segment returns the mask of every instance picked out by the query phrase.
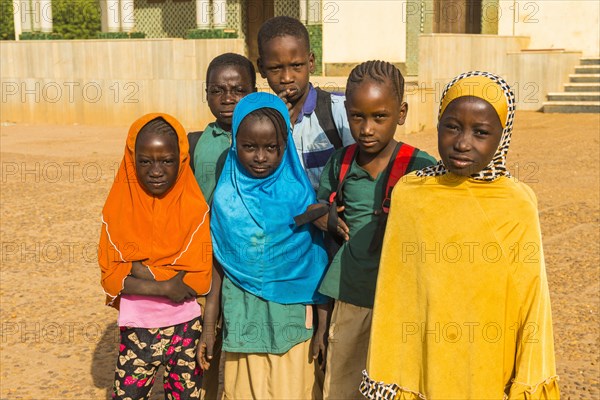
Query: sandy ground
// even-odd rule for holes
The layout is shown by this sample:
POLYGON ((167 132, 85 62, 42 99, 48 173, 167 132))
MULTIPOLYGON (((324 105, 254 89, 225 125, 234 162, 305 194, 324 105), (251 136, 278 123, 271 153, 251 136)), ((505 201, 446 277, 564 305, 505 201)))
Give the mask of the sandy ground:
MULTIPOLYGON (((0 133, 2 177, 1 202, 1 343, 0 399, 108 399, 118 344, 115 310, 104 306, 96 257, 96 247, 100 226, 100 213, 122 154, 127 128, 111 128, 80 126, 2 126, 0 133)), ((557 362, 564 399, 596 399, 600 398, 599 371, 599 193, 599 147, 600 115, 567 115, 521 112, 517 115, 513 144, 509 153, 509 165, 513 174, 530 185, 538 196, 548 274, 553 308, 557 362)), ((435 131, 428 130, 400 138, 437 156, 435 131)), ((161 391, 157 390, 152 398, 161 398, 161 391)))

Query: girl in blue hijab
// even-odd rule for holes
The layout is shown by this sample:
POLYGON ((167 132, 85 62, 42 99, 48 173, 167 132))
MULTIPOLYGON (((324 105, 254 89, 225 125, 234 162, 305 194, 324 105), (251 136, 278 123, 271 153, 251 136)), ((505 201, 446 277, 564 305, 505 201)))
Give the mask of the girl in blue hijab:
MULTIPOLYGON (((208 297, 204 318, 203 332, 198 349, 198 361, 205 370, 209 367, 214 343, 215 324, 218 318, 220 294, 223 314, 223 349, 226 353, 224 392, 225 398, 291 399, 320 397, 315 390, 315 358, 324 348, 322 338, 316 337, 311 351, 313 304, 325 304, 328 299, 317 292, 327 264, 327 255, 320 236, 310 224, 296 227, 293 217, 304 212, 308 205, 315 203, 315 194, 297 156, 293 142, 288 109, 280 98, 269 93, 252 93, 238 102, 233 115, 233 141, 214 195, 211 223, 214 256, 219 265, 215 269, 212 289, 208 297)), ((319 325, 325 326, 325 321, 319 321, 319 325)))

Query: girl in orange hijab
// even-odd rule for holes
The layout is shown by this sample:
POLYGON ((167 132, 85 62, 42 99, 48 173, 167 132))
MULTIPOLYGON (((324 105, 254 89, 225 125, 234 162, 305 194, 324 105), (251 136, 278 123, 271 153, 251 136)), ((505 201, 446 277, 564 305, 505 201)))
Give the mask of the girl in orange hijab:
POLYGON ((196 296, 205 294, 210 290, 212 253, 209 225, 208 207, 197 185, 188 161, 188 144, 185 130, 175 118, 165 114, 148 114, 137 120, 131 127, 127 138, 124 156, 103 210, 99 252, 102 285, 107 296, 107 304, 119 309, 120 349, 116 368, 113 399, 134 398, 148 398, 159 366, 165 365, 164 385, 165 397, 179 399, 200 398, 201 372, 195 361, 195 350, 200 334, 200 307, 196 301, 196 296))

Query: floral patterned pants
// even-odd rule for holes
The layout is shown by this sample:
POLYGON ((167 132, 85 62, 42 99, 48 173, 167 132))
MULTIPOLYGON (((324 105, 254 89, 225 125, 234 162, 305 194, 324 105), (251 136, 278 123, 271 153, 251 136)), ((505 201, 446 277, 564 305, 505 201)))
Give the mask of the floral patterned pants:
POLYGON ((202 372, 195 359, 197 345, 201 332, 201 325, 200 318, 196 318, 188 322, 164 328, 140 328, 120 327, 120 346, 115 375, 113 399, 128 400, 148 399, 153 386, 158 368, 162 365, 166 368, 163 376, 165 397, 170 400, 182 400, 200 398, 202 372))

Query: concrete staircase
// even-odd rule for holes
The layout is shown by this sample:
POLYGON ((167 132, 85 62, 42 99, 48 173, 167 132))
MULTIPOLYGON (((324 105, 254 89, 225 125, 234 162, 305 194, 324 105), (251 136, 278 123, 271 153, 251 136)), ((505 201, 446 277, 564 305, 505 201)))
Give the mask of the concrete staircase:
POLYGON ((575 74, 569 74, 569 83, 564 85, 564 92, 548 93, 548 101, 543 103, 543 112, 548 113, 600 113, 600 57, 598 58, 582 58, 580 62, 580 66, 575 67, 575 74))

